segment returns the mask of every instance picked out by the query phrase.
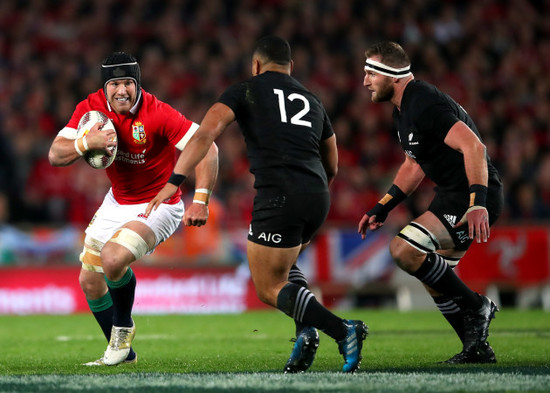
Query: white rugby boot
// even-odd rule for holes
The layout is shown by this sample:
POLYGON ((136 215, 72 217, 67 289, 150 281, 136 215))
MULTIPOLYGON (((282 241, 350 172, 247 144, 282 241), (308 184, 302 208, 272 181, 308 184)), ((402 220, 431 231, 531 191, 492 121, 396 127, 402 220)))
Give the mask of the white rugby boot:
MULTIPOLYGON (((97 366, 105 366, 104 357, 102 356, 101 358, 94 361, 87 362, 82 364, 84 366, 92 366, 90 367, 97 366)), ((120 364, 136 364, 138 359, 137 356, 137 352, 135 356, 133 359, 129 360, 130 359, 126 359, 120 364)))
POLYGON ((136 329, 135 324, 132 319, 133 327, 122 327, 112 326, 111 338, 103 357, 103 361, 105 365, 114 365, 122 363, 127 357, 130 351, 133 338, 134 338, 136 329))

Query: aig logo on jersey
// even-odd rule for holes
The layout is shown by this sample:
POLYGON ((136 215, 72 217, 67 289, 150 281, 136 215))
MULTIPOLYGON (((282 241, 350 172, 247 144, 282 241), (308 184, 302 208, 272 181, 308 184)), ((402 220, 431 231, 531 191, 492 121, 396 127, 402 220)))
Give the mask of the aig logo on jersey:
POLYGON ((248 234, 250 237, 254 237, 265 242, 279 244, 282 240, 282 235, 280 234, 275 233, 275 234, 270 233, 262 232, 257 236, 255 236, 252 229, 252 225, 250 225, 248 234))
POLYGON ((469 240, 469 234, 465 231, 458 231, 457 230, 456 235, 460 243, 462 244, 469 240))
POLYGON ((144 144, 147 142, 146 139, 146 134, 145 132, 143 123, 139 122, 135 122, 132 126, 132 135, 134 139, 134 143, 139 144, 144 144))
POLYGON ((269 243, 269 242, 277 244, 281 242, 282 238, 282 235, 275 233, 275 234, 263 232, 262 231, 258 237, 257 236, 258 240, 262 240, 269 243))

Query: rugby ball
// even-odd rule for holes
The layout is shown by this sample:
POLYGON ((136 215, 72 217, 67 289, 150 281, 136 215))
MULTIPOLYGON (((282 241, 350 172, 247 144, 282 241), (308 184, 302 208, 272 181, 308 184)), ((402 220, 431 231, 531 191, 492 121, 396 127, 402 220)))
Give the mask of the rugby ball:
MULTIPOLYGON (((84 137, 97 122, 101 122, 103 125, 99 127, 102 130, 112 129, 116 131, 115 127, 109 118, 102 112, 93 110, 86 113, 82 116, 77 127, 77 138, 84 137)), ((114 162, 117 151, 117 145, 108 149, 114 154, 109 155, 103 150, 89 150, 85 152, 83 157, 89 165, 96 169, 104 169, 110 166, 114 162)), ((115 140, 116 142, 116 135, 115 140)))

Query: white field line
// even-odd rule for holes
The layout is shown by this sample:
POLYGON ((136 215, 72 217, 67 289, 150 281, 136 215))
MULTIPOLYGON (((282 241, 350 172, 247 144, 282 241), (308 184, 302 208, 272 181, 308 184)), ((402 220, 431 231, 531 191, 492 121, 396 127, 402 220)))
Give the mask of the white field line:
POLYGON ((478 372, 456 371, 451 373, 443 372, 360 372, 353 375, 330 372, 315 372, 291 375, 280 373, 215 373, 181 374, 157 373, 134 373, 111 375, 26 375, 16 376, 10 375, 0 376, 0 392, 95 392, 103 391, 107 392, 182 392, 190 389, 194 392, 312 392, 362 392, 373 393, 388 392, 406 393, 511 392, 547 392, 550 385, 550 375, 545 373, 497 372, 478 372))

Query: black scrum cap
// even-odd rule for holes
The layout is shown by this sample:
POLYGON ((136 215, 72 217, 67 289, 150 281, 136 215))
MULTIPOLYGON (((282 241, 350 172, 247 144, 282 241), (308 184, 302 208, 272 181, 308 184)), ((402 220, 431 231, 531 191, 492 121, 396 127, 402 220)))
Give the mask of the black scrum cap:
POLYGON ((139 65, 133 56, 124 52, 114 52, 103 61, 101 68, 101 76, 104 90, 108 81, 119 79, 132 79, 135 81, 138 92, 140 92, 141 82, 141 74, 139 65))

